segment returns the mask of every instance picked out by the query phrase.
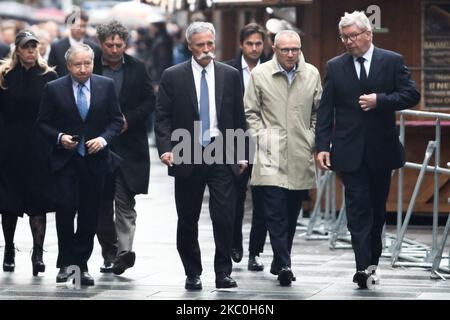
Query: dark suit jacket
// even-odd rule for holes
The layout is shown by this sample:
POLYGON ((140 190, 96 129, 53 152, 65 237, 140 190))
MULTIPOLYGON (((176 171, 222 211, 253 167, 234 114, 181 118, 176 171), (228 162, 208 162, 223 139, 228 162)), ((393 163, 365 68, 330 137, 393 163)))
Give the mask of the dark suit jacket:
MULTIPOLYGON (((182 63, 167 69, 163 74, 160 84, 156 105, 155 124, 155 132, 158 149, 160 155, 171 151, 177 141, 171 141, 171 133, 177 129, 186 129, 191 135, 190 144, 192 156, 196 147, 201 147, 198 141, 194 141, 194 121, 199 121, 198 102, 192 69, 191 60, 182 63)), ((240 77, 237 70, 227 65, 214 61, 215 75, 215 87, 216 109, 219 130, 225 139, 226 129, 240 129, 245 130, 245 119, 240 77)), ((194 160, 191 156, 190 163, 183 163, 169 168, 169 175, 180 177, 187 177, 191 175, 194 167, 194 160)), ((239 171, 238 164, 231 164, 231 169, 236 175, 239 171)))
MULTIPOLYGON (((125 160, 121 163, 120 169, 131 192, 138 194, 146 194, 148 190, 150 163, 147 131, 145 123, 153 109, 154 111, 155 97, 150 78, 146 70, 144 63, 126 54, 125 53, 123 68, 124 73, 122 87, 119 96, 119 101, 121 109, 128 123, 128 130, 123 133, 112 142, 111 149, 125 160)), ((103 71, 103 67, 100 59, 94 63, 94 73, 102 75, 103 71)))
POLYGON ((327 64, 327 72, 321 101, 318 111, 316 130, 316 152, 329 151, 331 141, 331 161, 332 169, 342 171, 351 172, 358 169, 364 160, 372 171, 384 171, 402 167, 404 163, 404 150, 397 133, 395 111, 413 107, 420 101, 420 96, 401 55, 394 52, 381 49, 375 47, 365 89, 362 87, 356 73, 352 56, 346 53, 332 59, 327 64), (359 103, 359 96, 364 93, 377 93, 377 104, 376 109, 366 112, 361 109, 359 103))
MULTIPOLYGON (((53 66, 57 66, 55 70, 60 78, 68 74, 68 70, 66 64, 65 55, 66 51, 70 48, 70 43, 69 38, 66 37, 56 42, 51 45, 51 49, 48 60, 48 64, 53 67, 53 66)), ((98 45, 93 42, 89 40, 84 40, 84 43, 88 45, 93 49, 95 56, 95 61, 99 58, 101 54, 101 50, 98 45)))
MULTIPOLYGON (((242 90, 243 94, 245 91, 245 87, 243 78, 242 65, 242 51, 240 51, 237 56, 233 59, 225 61, 224 62, 224 63, 231 66, 235 68, 239 71, 242 85, 242 90)), ((267 60, 264 54, 262 54, 260 58, 260 63, 263 63, 267 61, 267 60)))
POLYGON ((10 51, 10 47, 7 45, 1 42, 0 43, 0 59, 2 59, 6 58, 10 51))
POLYGON ((91 101, 86 119, 83 121, 77 108, 73 91, 71 77, 67 75, 49 83, 45 86, 37 121, 42 131, 53 146, 50 158, 50 168, 54 173, 64 167, 76 152, 76 150, 70 151, 56 145, 59 133, 84 136, 86 141, 98 137, 103 137, 108 144, 105 148, 93 155, 85 154, 90 171, 94 174, 102 175, 112 171, 118 166, 120 158, 109 150, 109 146, 114 138, 119 135, 123 125, 123 119, 114 89, 114 81, 108 78, 96 75, 91 75, 91 101))

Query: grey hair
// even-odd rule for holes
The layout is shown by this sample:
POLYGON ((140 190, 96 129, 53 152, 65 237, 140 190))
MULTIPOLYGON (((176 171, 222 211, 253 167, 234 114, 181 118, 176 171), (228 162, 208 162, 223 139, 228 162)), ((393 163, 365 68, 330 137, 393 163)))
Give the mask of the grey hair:
POLYGON ((197 33, 211 32, 214 37, 215 35, 215 29, 212 23, 206 22, 196 21, 189 25, 187 29, 185 35, 188 42, 188 44, 191 40, 193 35, 197 33))
POLYGON ((274 40, 274 45, 277 46, 280 40, 279 40, 282 36, 286 36, 292 38, 297 38, 299 41, 301 47, 301 40, 299 35, 296 31, 292 30, 282 30, 277 33, 274 40))
POLYGON ((372 31, 372 26, 369 20, 363 11, 355 11, 351 13, 345 12, 345 13, 343 17, 341 17, 339 24, 339 32, 342 33, 342 29, 350 26, 355 24, 360 30, 365 31, 372 31))
POLYGON ((71 59, 74 54, 79 52, 86 51, 90 53, 91 57, 91 61, 95 60, 94 59, 94 52, 92 48, 89 45, 85 44, 78 44, 69 48, 66 52, 64 56, 65 59, 67 64, 69 64, 71 59))

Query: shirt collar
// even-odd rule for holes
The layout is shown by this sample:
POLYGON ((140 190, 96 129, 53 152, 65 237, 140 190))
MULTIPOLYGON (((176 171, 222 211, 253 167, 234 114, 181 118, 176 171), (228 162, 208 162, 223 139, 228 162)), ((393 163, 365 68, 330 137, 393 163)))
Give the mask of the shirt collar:
POLYGON ((107 67, 113 70, 119 70, 125 62, 124 56, 122 56, 122 63, 118 69, 114 69, 109 66, 108 63, 106 63, 102 55, 101 60, 101 62, 103 67, 107 67))
MULTIPOLYGON (((245 59, 243 53, 241 56, 241 62, 242 70, 246 69, 248 68, 249 70, 249 67, 245 59)), ((258 59, 257 66, 260 64, 260 59, 258 59)))
POLYGON ((298 63, 295 65, 294 66, 289 72, 284 69, 278 61, 277 60, 277 64, 279 69, 277 73, 284 73, 288 74, 295 73, 297 69, 298 65, 298 63))
POLYGON ((207 73, 211 73, 210 72, 214 67, 214 65, 213 61, 215 60, 211 60, 209 64, 204 68, 192 57, 191 59, 192 63, 192 67, 197 71, 200 73, 201 73, 203 69, 205 69, 207 73))
MULTIPOLYGON (((365 60, 366 61, 371 61, 373 54, 374 49, 374 45, 372 43, 371 45, 364 55, 362 56, 365 60)), ((354 61, 357 61, 358 57, 353 57, 354 61)))
POLYGON ((73 46, 77 44, 82 44, 84 43, 83 38, 79 41, 75 40, 70 34, 68 38, 69 38, 70 45, 73 46))
MULTIPOLYGON (((72 77, 71 76, 72 84, 72 85, 74 89, 78 89, 78 85, 81 84, 77 81, 72 77)), ((83 84, 86 89, 90 92, 90 78, 83 84)))

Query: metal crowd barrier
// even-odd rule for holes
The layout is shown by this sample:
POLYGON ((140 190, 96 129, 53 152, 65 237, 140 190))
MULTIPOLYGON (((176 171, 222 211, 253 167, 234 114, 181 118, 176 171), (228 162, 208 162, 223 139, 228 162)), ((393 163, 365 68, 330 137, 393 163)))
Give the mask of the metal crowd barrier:
MULTIPOLYGON (((450 169, 440 167, 441 141, 441 120, 450 120, 450 114, 409 110, 404 110, 399 112, 400 116, 400 140, 405 146, 405 116, 418 116, 424 118, 431 118, 435 120, 435 140, 429 141, 424 155, 424 159, 422 163, 418 163, 406 162, 405 167, 400 169, 398 177, 397 234, 392 244, 389 248, 391 255, 391 263, 393 267, 400 266, 413 266, 431 268, 443 259, 448 260, 448 255, 439 254, 440 248, 438 241, 439 198, 439 178, 440 174, 450 175, 450 169), (432 244, 431 248, 425 245, 405 239, 406 233, 423 180, 426 172, 434 173, 433 211, 432 234, 432 244), (402 223, 403 201, 403 190, 404 168, 417 169, 419 173, 416 184, 407 209, 404 220, 402 223), (434 154, 434 166, 430 166, 429 163, 434 154), (405 241, 407 245, 404 251, 405 245, 405 241), (401 259, 406 261, 398 261, 401 259)), ((445 246, 445 242, 448 234, 449 228, 445 228, 442 237, 441 246, 445 246)), ((438 266, 435 271, 440 270, 447 271, 438 266)), ((432 270, 432 277, 435 272, 432 270)))
MULTIPOLYGON (((391 258, 392 267, 403 266, 409 266, 431 268, 431 278, 440 278, 444 279, 450 276, 441 272, 450 273, 450 263, 449 256, 443 253, 448 235, 450 231, 450 213, 440 241, 438 243, 439 195, 439 178, 440 174, 450 175, 450 169, 439 167, 441 150, 441 120, 450 120, 450 114, 409 110, 399 111, 400 117, 400 140, 405 146, 405 116, 416 116, 435 119, 435 139, 428 142, 423 162, 419 163, 406 162, 405 167, 398 170, 397 224, 395 235, 384 233, 383 240, 384 248, 382 256, 391 258), (406 238, 406 233, 421 186, 426 172, 434 172, 433 214, 432 233, 432 247, 406 238), (419 169, 419 175, 403 222, 402 223, 403 205, 403 190, 404 168, 419 169), (430 166, 429 163, 434 154, 435 166, 430 166)), ((315 204, 309 218, 304 218, 302 212, 298 221, 299 229, 304 231, 305 240, 329 240, 330 249, 344 249, 351 248, 351 242, 349 233, 347 229, 347 223, 344 193, 342 197, 342 205, 336 218, 336 173, 329 171, 325 172, 319 171, 316 181, 317 187, 315 204)))
POLYGON ((337 217, 336 215, 336 174, 332 171, 325 172, 318 170, 319 173, 316 180, 317 189, 316 190, 316 197, 314 207, 310 214, 309 219, 303 217, 303 211, 298 222, 299 229, 305 231, 303 234, 306 240, 329 240, 330 249, 346 249, 351 248, 350 239, 350 235, 347 229, 347 222, 345 206, 344 195, 342 197, 343 200, 337 217))

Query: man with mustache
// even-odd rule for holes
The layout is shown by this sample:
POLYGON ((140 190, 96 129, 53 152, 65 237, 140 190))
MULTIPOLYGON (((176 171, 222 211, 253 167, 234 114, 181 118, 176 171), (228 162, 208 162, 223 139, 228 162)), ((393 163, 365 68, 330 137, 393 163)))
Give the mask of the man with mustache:
POLYGON ((200 276, 202 272, 201 255, 198 240, 198 222, 201 210, 205 187, 208 186, 210 196, 209 205, 216 247, 214 261, 217 288, 231 288, 237 286, 236 281, 230 277, 232 269, 231 252, 234 216, 235 192, 233 174, 240 175, 248 164, 244 161, 226 164, 221 154, 225 155, 227 150, 235 151, 234 141, 229 142, 230 148, 222 147, 227 145, 225 130, 245 129, 245 122, 240 75, 236 69, 214 60, 215 44, 215 29, 211 23, 203 22, 194 22, 185 30, 189 49, 192 53, 192 59, 165 70, 161 79, 156 106, 155 134, 161 161, 168 166, 169 175, 175 176, 175 196, 178 219, 177 236, 177 248, 184 266, 186 277, 185 288, 189 290, 199 290, 203 288, 200 276), (188 133, 189 137, 176 139, 172 136, 174 131, 188 133), (210 158, 202 157, 223 141, 223 145, 217 148, 210 158), (179 148, 178 143, 187 145, 181 156, 174 151, 179 148))

